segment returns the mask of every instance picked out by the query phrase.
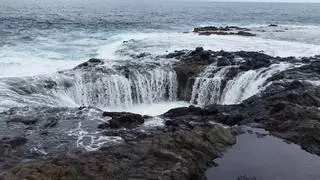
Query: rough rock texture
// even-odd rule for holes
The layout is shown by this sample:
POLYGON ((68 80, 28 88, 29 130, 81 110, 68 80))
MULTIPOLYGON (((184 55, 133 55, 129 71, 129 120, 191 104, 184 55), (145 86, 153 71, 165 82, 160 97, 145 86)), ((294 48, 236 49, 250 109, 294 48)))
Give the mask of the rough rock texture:
POLYGON ((193 32, 197 33, 200 35, 214 35, 212 34, 219 35, 231 35, 248 36, 257 36, 254 34, 249 32, 247 32, 251 30, 247 28, 243 28, 236 26, 230 26, 222 27, 208 26, 204 26, 206 27, 202 27, 194 28, 193 32))
POLYGON ((105 129, 106 128, 116 129, 119 128, 126 128, 131 129, 136 127, 144 123, 144 117, 141 115, 132 113, 122 112, 105 112, 104 111, 103 116, 107 116, 112 118, 111 120, 106 123, 99 125, 99 128, 105 129))
MULTIPOLYGON (((177 74, 178 84, 178 97, 182 100, 190 100, 192 88, 195 80, 210 65, 217 67, 212 74, 223 67, 230 67, 221 86, 225 86, 227 80, 233 79, 241 72, 263 68, 268 68, 272 64, 284 62, 299 64, 303 64, 276 74, 269 78, 266 83, 271 84, 262 92, 246 100, 242 104, 228 106, 213 104, 202 108, 193 106, 173 109, 164 114, 165 126, 152 129, 143 128, 143 124, 149 118, 137 114, 106 112, 94 107, 68 108, 52 107, 57 105, 55 101, 49 101, 49 106, 35 107, 31 106, 11 108, 0 113, 0 171, 8 170, 1 179, 149 179, 203 179, 204 168, 227 147, 234 143, 234 135, 241 133, 241 130, 234 128, 227 130, 215 125, 217 123, 228 125, 247 125, 264 128, 277 136, 300 145, 306 150, 313 153, 320 154, 320 60, 319 56, 301 59, 292 57, 284 58, 274 57, 258 52, 240 52, 210 51, 199 47, 192 51, 183 50, 168 54, 164 58, 174 58, 173 68, 177 74), (49 156, 44 159, 30 163, 31 160, 38 159, 44 156, 49 156), (86 150, 97 151, 87 153, 86 150), (68 155, 58 155, 66 152, 68 155)), ((67 90, 74 86, 73 77, 80 71, 82 75, 81 80, 94 84, 104 81, 103 77, 112 74, 120 75, 127 79, 134 81, 133 75, 136 71, 143 72, 148 76, 148 71, 157 68, 168 68, 168 72, 172 72, 170 67, 154 63, 141 64, 128 62, 123 62, 110 68, 103 66, 104 62, 98 59, 92 59, 68 71, 60 72, 60 74, 71 78, 63 81, 45 78, 40 81, 36 79, 10 79, 5 82, 18 97, 32 97, 31 102, 42 96, 31 96, 35 94, 48 95, 44 97, 55 97, 55 91, 61 89, 67 90), (36 82, 34 86, 27 82, 36 82)), ((103 99, 96 95, 97 91, 93 89, 90 93, 92 102, 103 99)), ((149 55, 142 53, 140 58, 149 55)), ((44 98, 40 102, 48 100, 44 98)), ((0 94, 1 97, 8 96, 0 94)))
POLYGON ((17 167, 3 174, 0 179, 42 179, 100 179, 160 179, 164 180, 168 179, 205 179, 204 171, 211 160, 219 156, 229 146, 236 142, 231 132, 219 126, 213 126, 208 128, 196 128, 190 131, 180 131, 172 133, 166 133, 150 138, 141 139, 102 149, 96 152, 80 154, 68 154, 42 160, 36 161, 27 165, 17 167))
MULTIPOLYGON (((182 100, 188 101, 191 99, 192 89, 194 82, 196 77, 201 76, 201 74, 208 65, 215 65, 218 67, 222 68, 226 66, 231 66, 222 86, 224 86, 227 81, 234 78, 235 76, 244 71, 253 70, 259 69, 265 67, 269 67, 273 63, 278 63, 285 60, 280 58, 276 58, 259 52, 247 52, 243 51, 233 52, 217 51, 205 50, 201 47, 197 47, 195 50, 191 51, 184 50, 180 51, 176 51, 165 56, 165 58, 174 58, 180 60, 174 64, 174 70, 176 71, 178 83, 178 97, 182 100)), ((223 87, 220 88, 223 89, 223 87)))
MULTIPOLYGON (((303 149, 313 153, 320 154, 320 90, 320 57, 316 56, 307 58, 301 58, 289 57, 285 58, 273 57, 257 52, 233 52, 233 53, 221 51, 218 52, 206 51, 198 47, 195 51, 180 53, 176 53, 175 57, 181 61, 176 64, 176 69, 181 66, 190 67, 194 66, 204 68, 210 63, 216 63, 216 66, 225 66, 236 65, 237 67, 233 69, 234 74, 227 75, 226 78, 232 79, 238 73, 244 71, 257 69, 270 66, 271 64, 283 62, 297 64, 296 66, 284 71, 275 74, 267 80, 270 85, 261 93, 246 100, 242 104, 225 106, 215 104, 207 106, 201 109, 193 106, 186 108, 179 108, 171 110, 162 116, 172 119, 165 124, 172 127, 183 124, 185 128, 197 123, 208 123, 214 121, 229 125, 243 124, 262 127, 270 131, 275 135, 282 138, 301 145, 303 149), (203 58, 203 54, 208 54, 207 58, 203 58)), ((191 82, 197 75, 198 71, 181 68, 176 73, 183 78, 177 79, 183 90, 179 97, 186 100, 190 100, 190 93, 185 93, 191 91, 192 85, 185 86, 186 82, 191 82)))
POLYGON ((20 108, 11 108, 10 110, 0 113, 0 129, 1 133, 0 138, 0 170, 10 168, 22 163, 48 155, 52 155, 65 152, 82 151, 98 149, 101 145, 108 145, 116 143, 121 137, 125 140, 131 140, 137 137, 146 137, 152 134, 150 131, 156 133, 157 131, 146 129, 142 132, 139 128, 139 125, 143 124, 145 119, 151 118, 131 113, 105 112, 99 109, 90 107, 70 108, 40 107, 22 107, 20 108), (103 138, 110 137, 110 140, 103 138), (116 142, 111 141, 114 138, 116 142))
POLYGON ((231 105, 227 106, 221 105, 209 105, 202 109, 194 107, 173 109, 163 115, 172 120, 171 124, 182 124, 189 121, 196 122, 208 122, 213 121, 229 125, 249 125, 262 127, 269 131, 274 135, 298 144, 304 149, 312 153, 320 154, 320 112, 319 108, 320 98, 320 87, 316 87, 309 84, 302 83, 298 81, 293 81, 293 82, 274 84, 268 87, 262 94, 252 97, 238 105, 231 105))

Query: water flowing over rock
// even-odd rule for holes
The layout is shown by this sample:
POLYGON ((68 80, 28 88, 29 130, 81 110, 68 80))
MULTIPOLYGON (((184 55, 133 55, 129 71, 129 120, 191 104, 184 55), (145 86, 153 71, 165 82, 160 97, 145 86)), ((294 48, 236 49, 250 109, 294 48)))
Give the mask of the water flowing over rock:
POLYGON ((156 63, 145 64, 141 64, 126 62, 122 62, 118 64, 109 66, 105 64, 102 60, 96 59, 90 59, 89 61, 82 64, 73 69, 50 75, 30 77, 11 78, 0 80, 0 96, 3 100, 0 105, 2 109, 13 107, 34 106, 69 107, 92 106, 104 109, 112 109, 129 107, 135 104, 150 103, 155 103, 163 101, 171 101, 176 100, 177 88, 176 73, 168 66, 162 66, 156 63))
POLYGON ((93 59, 79 65, 73 69, 62 71, 51 75, 0 79, 0 132, 0 152, 4 152, 0 158, 5 159, 0 164, 0 170, 9 170, 1 177, 14 179, 27 178, 36 168, 38 177, 44 178, 50 176, 70 178, 78 177, 85 178, 111 177, 117 174, 120 178, 147 178, 151 174, 161 178, 204 179, 205 164, 211 165, 210 160, 217 157, 221 152, 234 143, 234 136, 242 132, 233 125, 245 125, 264 128, 276 136, 298 144, 307 151, 316 154, 320 153, 319 127, 320 85, 319 56, 304 58, 287 57, 283 58, 269 56, 260 52, 230 52, 205 50, 199 47, 192 51, 184 50, 157 57, 155 62, 142 62, 120 61, 107 63, 103 60, 93 59), (151 117, 125 112, 109 112, 114 108, 129 108, 139 104, 150 104, 177 100, 189 101, 193 106, 172 109, 159 117, 151 117), (159 121, 161 125, 147 126, 149 121, 159 121), (54 158, 51 156, 66 152, 71 154, 54 158), (171 63, 159 63, 159 59, 165 60, 171 63), (47 156, 47 159, 29 162, 47 156))
POLYGON ((319 136, 320 128, 319 124, 320 120, 320 113, 319 109, 320 99, 320 87, 317 83, 320 76, 317 66, 320 61, 320 58, 310 58, 311 61, 303 65, 295 66, 289 69, 273 73, 269 76, 263 76, 263 79, 270 84, 257 94, 245 100, 241 104, 225 105, 212 104, 201 108, 192 107, 173 109, 163 115, 172 120, 171 124, 178 122, 195 122, 212 121, 232 126, 235 125, 249 125, 255 127, 262 127, 269 131, 274 135, 300 145, 304 149, 311 153, 320 154, 320 145, 319 136), (310 76, 312 76, 312 80, 310 83, 310 76))
POLYGON ((189 101, 193 104, 203 105, 214 104, 237 104, 250 97, 262 91, 269 85, 267 81, 268 79, 279 72, 298 66, 295 62, 289 62, 282 59, 272 57, 262 53, 252 52, 245 52, 241 51, 237 52, 226 52, 222 51, 216 52, 203 50, 203 48, 198 48, 193 51, 181 51, 170 54, 170 58, 174 57, 179 60, 174 66, 174 68, 177 73, 179 87, 178 94, 179 98, 189 101))

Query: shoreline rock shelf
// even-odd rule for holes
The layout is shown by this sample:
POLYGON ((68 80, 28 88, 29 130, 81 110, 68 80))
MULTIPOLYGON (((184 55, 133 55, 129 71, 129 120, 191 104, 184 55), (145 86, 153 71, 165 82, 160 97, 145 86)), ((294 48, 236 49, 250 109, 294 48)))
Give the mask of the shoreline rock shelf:
MULTIPOLYGON (((205 179, 204 170, 213 165, 212 160, 222 155, 222 153, 235 143, 235 135, 241 134, 241 129, 232 126, 241 125, 264 128, 273 135, 298 145, 308 152, 320 155, 320 56, 300 58, 291 57, 285 58, 273 57, 260 52, 249 52, 241 51, 235 52, 215 51, 207 50, 199 47, 192 51, 186 50, 177 51, 157 58, 175 59, 172 66, 167 68, 164 72, 168 78, 161 81, 165 93, 161 93, 159 97, 169 100, 168 96, 177 100, 189 101, 201 107, 192 106, 172 109, 160 116, 165 125, 143 130, 143 124, 152 117, 131 113, 105 112, 98 108, 92 107, 84 107, 78 108, 45 106, 37 107, 16 107, 0 113, 1 136, 0 141, 0 156, 3 160, 0 164, 1 175, 0 179, 21 179, 25 178, 44 179, 52 177, 59 179, 126 179, 130 178, 143 179, 155 177, 159 179, 205 179), (176 79, 176 86, 168 85, 176 79), (233 101, 229 100, 231 95, 236 95, 233 101), (171 94, 177 91, 177 97, 171 94), (204 85, 204 89, 198 88, 204 85), (249 95, 246 89, 250 90, 249 95)), ((144 66, 138 63, 123 63, 110 70, 103 66, 103 60, 92 59, 73 69, 59 72, 73 78, 75 72, 87 74, 82 83, 91 82, 90 86, 101 80, 100 76, 115 75, 121 77, 123 81, 133 80, 139 70, 143 68, 146 78, 150 70, 162 68, 158 63, 150 63, 144 66)), ((61 88, 59 82, 51 79, 44 83, 44 88, 50 92, 61 88)), ((22 94, 31 95, 35 92, 41 92, 41 88, 35 89, 24 86, 18 92, 22 94)), ((221 28, 211 27, 206 30, 228 30, 236 27, 221 28)), ((141 101, 139 91, 133 91, 137 102, 141 101)), ((65 89, 72 87, 72 82, 63 84, 65 89)), ((97 96, 91 95, 95 99, 103 100, 97 96)), ((128 87, 128 91, 138 86, 128 87)))
POLYGON ((214 158, 218 157, 230 146, 235 143, 235 139, 231 132, 217 125, 204 128, 195 128, 190 131, 179 131, 171 133, 166 133, 149 138, 134 140, 136 141, 126 142, 120 145, 103 148, 99 151, 80 154, 68 154, 36 161, 24 166, 19 166, 2 175, 2 179, 47 179, 47 178, 54 179, 133 179, 189 179, 200 180, 205 178, 204 169, 214 158))

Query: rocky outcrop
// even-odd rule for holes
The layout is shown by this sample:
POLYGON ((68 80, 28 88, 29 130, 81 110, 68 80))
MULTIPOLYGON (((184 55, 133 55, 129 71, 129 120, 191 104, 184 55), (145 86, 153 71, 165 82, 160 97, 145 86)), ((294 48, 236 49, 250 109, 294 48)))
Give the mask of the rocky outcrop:
POLYGON ((177 75, 178 87, 178 97, 182 100, 190 101, 192 92, 193 85, 195 81, 195 78, 201 76, 201 72, 202 74, 209 65, 214 65, 217 67, 213 73, 225 67, 230 67, 224 79, 220 89, 224 89, 226 82, 232 79, 242 72, 252 70, 256 70, 262 68, 266 68, 273 64, 282 62, 284 60, 280 58, 276 58, 259 52, 248 52, 244 51, 232 52, 218 51, 204 50, 201 46, 192 51, 183 50, 181 51, 176 51, 165 56, 165 58, 174 58, 180 60, 173 65, 173 69, 174 69, 177 75))
POLYGON ((115 146, 107 147, 95 152, 81 154, 68 154, 33 162, 27 165, 17 167, 7 172, 2 174, 2 179, 101 179, 189 179, 200 180, 205 178, 204 171, 206 167, 210 164, 211 160, 217 157, 231 145, 236 142, 231 132, 217 125, 212 127, 202 128, 195 128, 190 131, 180 131, 172 133, 167 133, 148 138, 140 139, 115 146))
POLYGON ((102 129, 111 128, 111 129, 126 128, 131 129, 136 127, 144 123, 144 118, 142 115, 124 112, 104 112, 103 115, 105 117, 111 117, 111 121, 110 119, 107 123, 101 124, 98 127, 102 129))
MULTIPOLYGON (((289 58, 272 57, 260 52, 239 52, 210 51, 199 47, 192 51, 184 50, 171 53, 159 58, 174 58, 173 67, 155 63, 146 63, 120 62, 112 67, 104 66, 104 60, 92 59, 71 70, 59 72, 66 79, 60 80, 52 78, 34 79, 30 77, 18 80, 9 79, 4 82, 14 94, 22 105, 29 102, 28 106, 11 108, 0 113, 0 171, 8 171, 2 175, 2 179, 51 179, 100 179, 104 178, 125 179, 146 179, 150 178, 167 179, 204 179, 203 169, 226 148, 234 143, 234 136, 242 132, 236 128, 225 129, 215 124, 219 123, 227 126, 244 125, 264 128, 274 135, 295 143, 310 152, 320 154, 320 88, 319 84, 320 78, 320 57, 301 58, 287 57, 289 58), (206 78, 211 79, 223 69, 227 69, 219 85, 220 92, 227 86, 227 82, 246 72, 267 71, 275 64, 285 63, 291 63, 293 67, 271 75, 262 86, 261 92, 239 104, 230 105, 206 104, 202 107, 193 106, 173 109, 160 116, 165 123, 164 127, 143 128, 144 124, 150 117, 124 112, 105 112, 95 107, 106 107, 124 102, 130 105, 137 103, 151 103, 146 100, 155 98, 155 102, 171 99, 175 100, 174 91, 177 77, 179 99, 190 101, 195 80, 206 72, 206 78), (83 107, 77 108, 57 107, 58 97, 69 102, 72 97, 83 107), (117 99, 113 99, 112 95, 117 95, 117 99), (88 103, 94 107, 85 107, 88 103), (66 151, 70 154, 63 155, 66 151)), ((9 95, 0 94, 2 98, 9 95)))
POLYGON ((304 149, 312 153, 320 155, 320 112, 319 108, 320 98, 320 87, 296 81, 285 83, 275 83, 267 88, 263 93, 252 97, 238 105, 210 105, 203 108, 197 108, 192 106, 188 108, 180 108, 171 110, 163 115, 163 116, 171 119, 171 124, 179 124, 185 122, 217 122, 231 126, 236 125, 247 125, 264 128, 272 133, 272 134, 300 145, 304 149))
MULTIPOLYGON (((165 125, 172 127, 183 124, 183 128, 188 129, 194 124, 206 122, 217 122, 232 126, 236 124, 257 126, 265 128, 275 135, 300 145, 306 150, 313 153, 320 154, 320 143, 319 138, 320 124, 320 113, 319 109, 320 105, 320 75, 319 64, 320 60, 318 56, 306 58, 298 58, 290 57, 286 58, 272 57, 262 53, 256 52, 231 52, 218 51, 220 52, 206 51, 198 47, 197 50, 178 54, 174 57, 180 60, 176 65, 177 67, 181 66, 192 67, 193 65, 200 64, 201 69, 205 69, 209 63, 214 64, 218 67, 233 66, 224 77, 226 81, 233 78, 238 74, 245 71, 269 67, 273 64, 284 62, 296 65, 286 70, 276 73, 266 80, 265 84, 271 84, 265 88, 262 92, 246 100, 242 103, 238 105, 232 105, 226 106, 214 104, 202 108, 191 106, 188 108, 179 108, 171 110, 162 116, 170 119, 165 125), (202 60, 201 55, 209 53, 208 58, 202 60)), ((184 79, 178 79, 180 84, 184 85, 188 82, 193 82, 195 77, 199 76, 197 70, 186 73, 186 68, 182 68, 176 72, 184 79)), ((188 92, 192 91, 192 84, 187 86, 182 86, 184 92, 188 92)), ((190 97, 185 93, 179 96, 188 101, 190 97)))
POLYGON ((235 26, 217 27, 213 26, 204 26, 206 27, 202 27, 194 28, 193 32, 197 33, 200 35, 231 35, 248 36, 255 36, 257 35, 250 32, 249 33, 250 29, 246 28, 242 28, 237 26, 235 26))

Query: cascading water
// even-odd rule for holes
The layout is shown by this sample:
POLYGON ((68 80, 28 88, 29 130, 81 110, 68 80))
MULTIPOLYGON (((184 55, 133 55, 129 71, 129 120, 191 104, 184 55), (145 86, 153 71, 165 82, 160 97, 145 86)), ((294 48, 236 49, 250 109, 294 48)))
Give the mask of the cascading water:
POLYGON ((214 65, 207 67, 205 71, 200 76, 196 78, 193 88, 192 95, 190 103, 201 105, 216 104, 236 104, 240 103, 244 100, 258 93, 268 85, 265 84, 268 78, 277 73, 287 69, 294 65, 286 63, 280 63, 278 64, 274 64, 267 68, 262 68, 255 70, 250 70, 239 73, 237 76, 227 82, 225 87, 222 82, 227 79, 225 77, 229 70, 233 66, 229 66, 221 68, 220 69, 214 65))
POLYGON ((91 106, 109 110, 117 110, 130 107, 136 104, 145 104, 156 103, 166 101, 176 101, 177 87, 176 73, 170 68, 159 66, 155 67, 142 69, 129 69, 126 73, 113 69, 108 69, 104 72, 89 71, 89 73, 82 70, 72 70, 71 73, 58 73, 50 75, 42 76, 12 78, 2 79, 0 82, 0 94, 1 100, 0 104, 3 109, 22 106, 39 106, 68 107, 91 106))
POLYGON ((105 109, 126 108, 136 104, 147 104, 170 100, 171 101, 176 99, 177 88, 176 75, 173 71, 159 67, 159 68, 141 72, 138 70, 130 70, 128 77, 121 74, 115 74, 99 76, 95 79, 88 80, 84 74, 77 74, 75 85, 68 89, 67 95, 73 97, 76 104, 86 106, 93 106, 105 109))
POLYGON ((222 99, 221 104, 236 104, 240 103, 244 100, 258 93, 264 89, 265 89, 267 85, 265 84, 268 78, 277 73, 283 71, 287 69, 293 65, 286 63, 281 63, 277 64, 274 64, 267 68, 263 68, 256 70, 250 70, 239 74, 232 80, 227 82, 227 84, 223 92, 223 96, 222 99))
POLYGON ((191 101, 192 104, 204 105, 212 103, 220 103, 221 87, 222 82, 224 79, 224 77, 228 71, 230 67, 224 67, 220 69, 214 65, 207 67, 205 71, 201 74, 200 73, 200 77, 197 77, 193 86, 191 101))

